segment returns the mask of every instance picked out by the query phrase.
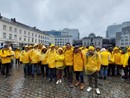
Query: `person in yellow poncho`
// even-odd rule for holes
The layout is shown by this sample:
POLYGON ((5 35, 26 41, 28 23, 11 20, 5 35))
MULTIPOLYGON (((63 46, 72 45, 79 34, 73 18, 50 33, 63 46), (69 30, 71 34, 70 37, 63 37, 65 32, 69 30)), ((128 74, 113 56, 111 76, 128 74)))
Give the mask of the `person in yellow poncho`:
POLYGON ((38 46, 39 45, 35 44, 33 49, 29 51, 29 55, 31 63, 32 71, 31 69, 32 73, 31 72, 33 78, 34 76, 35 69, 36 67, 36 72, 38 76, 40 72, 38 65, 40 61, 40 52, 38 50, 38 46))
POLYGON ((108 66, 109 62, 110 54, 108 51, 107 52, 105 48, 102 48, 101 51, 100 55, 101 57, 101 64, 100 77, 101 78, 105 80, 107 77, 108 66))
POLYGON ((21 53, 20 55, 21 51, 18 47, 14 52, 16 53, 14 54, 15 60, 15 64, 17 65, 18 64, 19 66, 20 62, 20 57, 21 53))
POLYGON ((130 47, 128 47, 127 52, 129 56, 128 63, 128 72, 129 76, 128 77, 130 81, 130 47))
POLYGON ((5 45, 3 49, 1 50, 0 55, 2 63, 1 70, 3 76, 6 77, 9 75, 9 69, 11 62, 12 53, 9 48, 8 45, 5 45))
POLYGON ((23 65, 24 75, 25 78, 28 74, 29 76, 29 67, 30 61, 28 49, 28 46, 27 45, 25 46, 23 51, 21 51, 20 60, 23 65))
POLYGON ((121 76, 121 73, 120 72, 122 68, 120 61, 121 61, 121 55, 119 47, 114 47, 113 51, 114 59, 114 67, 117 68, 117 73, 115 69, 115 75, 117 76, 121 76))
POLYGON ((56 84, 58 84, 62 82, 62 72, 64 68, 64 55, 63 50, 60 46, 60 48, 58 48, 56 56, 56 62, 57 76, 57 80, 56 84))
POLYGON ((92 89, 92 81, 94 77, 95 83, 96 93, 99 94, 100 94, 100 91, 98 87, 98 73, 100 70, 101 63, 101 59, 99 55, 98 54, 97 52, 96 54, 94 47, 93 46, 89 46, 88 53, 86 55, 86 61, 85 68, 85 72, 88 76, 89 83, 89 87, 87 88, 87 92, 90 92, 92 89))
POLYGON ((47 49, 45 46, 43 46, 41 52, 41 56, 40 54, 41 58, 40 60, 41 62, 41 70, 42 76, 43 78, 46 74, 46 77, 48 77, 48 70, 47 57, 46 55, 47 49), (45 73, 45 71, 46 71, 46 72, 45 73))
POLYGON ((96 47, 96 51, 99 55, 100 53, 101 48, 98 46, 96 47))
POLYGON ((64 54, 65 54, 65 58, 64 62, 65 66, 66 66, 64 70, 65 76, 67 76, 68 80, 70 84, 71 89, 73 86, 73 49, 70 43, 66 43, 66 48, 64 54))
POLYGON ((56 79, 56 53, 55 46, 53 43, 50 47, 50 48, 47 52, 47 62, 49 69, 49 82, 50 82, 56 79))
POLYGON ((127 54, 125 47, 123 50, 122 48, 121 55, 121 64, 123 68, 124 72, 124 76, 122 76, 123 79, 127 79, 128 77, 128 63, 129 57, 128 52, 127 54))
POLYGON ((109 62, 108 69, 108 76, 115 76, 115 71, 114 60, 114 56, 112 52, 113 48, 112 50, 112 47, 109 47, 108 50, 110 54, 109 62))
POLYGON ((74 71, 76 75, 76 79, 75 84, 76 88, 78 86, 80 86, 80 90, 83 90, 85 88, 84 81, 84 77, 83 73, 85 64, 85 60, 86 56, 85 58, 86 53, 85 55, 84 52, 83 53, 79 46, 75 46, 74 51, 74 64, 73 68, 74 66, 74 71))

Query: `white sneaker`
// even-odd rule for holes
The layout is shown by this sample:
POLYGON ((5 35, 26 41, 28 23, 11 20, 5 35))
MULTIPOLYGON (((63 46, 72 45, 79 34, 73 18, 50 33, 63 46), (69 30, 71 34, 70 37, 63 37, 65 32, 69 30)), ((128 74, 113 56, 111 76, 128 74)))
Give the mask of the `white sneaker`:
POLYGON ((100 95, 101 94, 99 88, 96 88, 96 94, 100 95))
POLYGON ((59 82, 60 83, 63 81, 60 79, 59 82))
POLYGON ((59 80, 57 80, 56 84, 59 84, 59 80))
POLYGON ((87 90, 87 92, 90 92, 92 89, 92 87, 88 87, 87 90))

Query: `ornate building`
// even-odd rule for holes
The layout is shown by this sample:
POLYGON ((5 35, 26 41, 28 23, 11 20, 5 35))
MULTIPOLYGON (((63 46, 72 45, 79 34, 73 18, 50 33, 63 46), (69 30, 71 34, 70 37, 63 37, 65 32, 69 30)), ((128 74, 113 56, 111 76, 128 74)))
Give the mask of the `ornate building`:
POLYGON ((91 33, 87 36, 89 37, 84 37, 82 40, 82 45, 85 46, 89 46, 90 45, 102 47, 102 44, 103 38, 99 36, 97 36, 93 33, 91 33))

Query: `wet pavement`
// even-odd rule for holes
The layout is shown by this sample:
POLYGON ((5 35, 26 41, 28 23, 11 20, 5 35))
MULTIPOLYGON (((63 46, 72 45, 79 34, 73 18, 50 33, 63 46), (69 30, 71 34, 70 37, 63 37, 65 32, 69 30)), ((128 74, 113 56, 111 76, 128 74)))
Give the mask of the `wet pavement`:
POLYGON ((69 89, 68 83, 67 83, 63 80, 64 81, 60 84, 56 85, 55 82, 53 82, 49 83, 48 80, 44 79, 39 76, 40 77, 33 77, 35 78, 29 77, 24 78, 23 73, 22 66, 18 66, 20 67, 14 67, 11 72, 11 76, 10 76, 7 78, 2 77, 1 73, 0 76, 0 98, 130 98, 130 82, 122 80, 120 77, 109 77, 109 79, 105 80, 99 80, 99 87, 101 91, 101 95, 96 95, 95 93, 95 89, 88 93, 86 89, 87 89, 88 85, 87 77, 85 77, 85 83, 86 87, 82 92, 78 87, 70 88, 69 89))

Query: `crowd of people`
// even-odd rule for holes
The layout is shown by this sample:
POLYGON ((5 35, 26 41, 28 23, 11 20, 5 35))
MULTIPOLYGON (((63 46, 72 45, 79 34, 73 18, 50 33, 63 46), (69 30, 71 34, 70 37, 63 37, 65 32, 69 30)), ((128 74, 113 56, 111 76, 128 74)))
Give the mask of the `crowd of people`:
POLYGON ((103 48, 91 46, 86 47, 78 46, 71 46, 71 44, 70 43, 66 43, 66 45, 62 47, 54 46, 56 45, 52 44, 48 47, 45 46, 41 44, 29 45, 24 46, 22 50, 18 48, 14 50, 13 50, 7 45, 4 46, 0 51, 1 67, 0 67, 3 77, 7 78, 10 74, 11 65, 15 58, 15 65, 23 65, 24 78, 25 77, 32 77, 41 76, 44 78, 48 79, 48 82, 56 81, 55 82, 57 85, 62 82, 62 77, 66 78, 68 83, 71 88, 75 86, 78 87, 79 85, 79 89, 82 90, 85 88, 84 78, 84 74, 88 76, 88 80, 89 86, 86 91, 90 92, 93 88, 93 82, 92 82, 94 79, 95 89, 97 94, 100 94, 100 91, 98 87, 98 78, 101 79, 105 80, 110 76, 114 76, 112 77, 118 76, 123 78, 124 79, 129 79, 130 81, 130 57, 129 59, 130 53, 130 47, 124 48, 122 49, 118 47, 111 48, 113 47, 106 48, 103 48))

